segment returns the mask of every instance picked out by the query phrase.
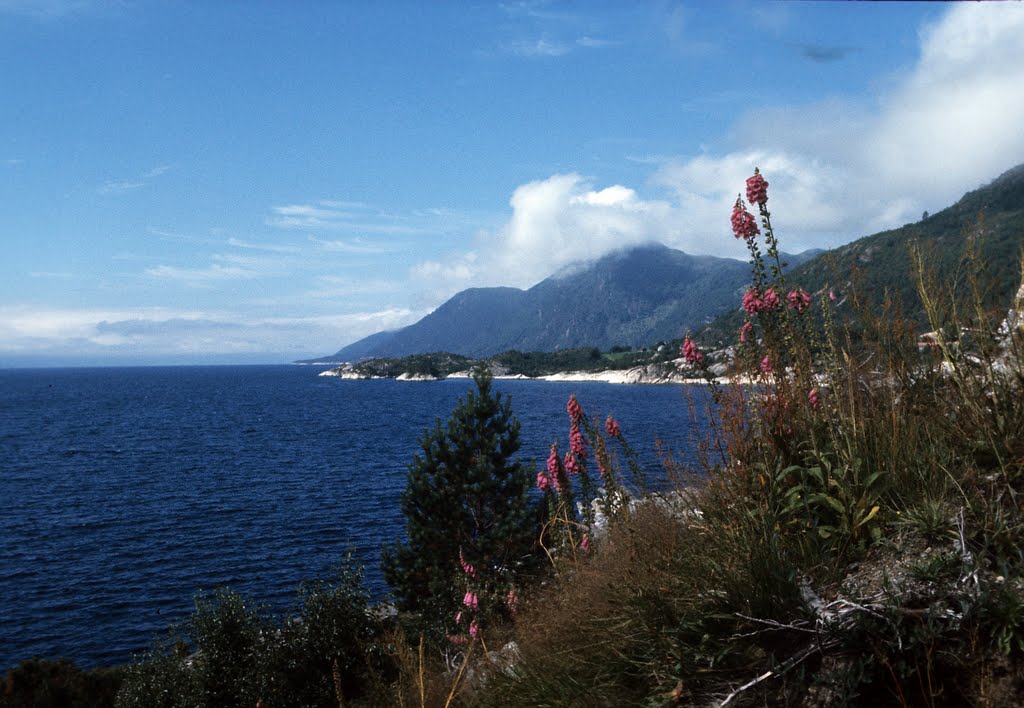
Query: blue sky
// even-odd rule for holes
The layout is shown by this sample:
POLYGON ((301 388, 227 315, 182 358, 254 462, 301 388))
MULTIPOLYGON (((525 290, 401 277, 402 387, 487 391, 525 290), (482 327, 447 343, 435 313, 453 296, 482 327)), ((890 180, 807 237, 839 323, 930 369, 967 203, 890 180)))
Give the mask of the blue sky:
POLYGON ((652 239, 694 253, 743 257, 728 227, 729 207, 756 164, 770 181, 774 217, 786 250, 831 246, 935 212, 1024 159, 1024 4, 649 2, 192 2, 165 0, 0 0, 0 240, 0 365, 280 362, 326 354, 370 333, 411 323, 466 286, 530 286, 565 266, 652 239))

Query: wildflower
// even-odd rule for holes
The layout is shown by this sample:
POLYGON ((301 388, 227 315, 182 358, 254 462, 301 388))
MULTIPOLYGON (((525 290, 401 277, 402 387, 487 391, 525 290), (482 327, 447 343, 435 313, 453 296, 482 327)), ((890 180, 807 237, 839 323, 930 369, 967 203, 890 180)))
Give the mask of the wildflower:
POLYGON ((586 446, 586 440, 583 436, 578 423, 574 422, 571 426, 570 433, 570 449, 573 455, 579 460, 585 459, 587 455, 586 446))
POLYGON ((538 490, 544 492, 550 489, 551 485, 551 480, 547 473, 543 470, 537 472, 537 478, 536 483, 538 490))
POLYGON ((469 634, 473 639, 477 638, 479 631, 479 627, 475 618, 469 625, 469 634))
POLYGON ((835 294, 834 290, 830 289, 829 292, 829 297, 830 301, 835 302, 837 298, 836 294, 835 294))
POLYGON ((772 372, 773 366, 769 356, 766 355, 760 363, 760 369, 763 373, 767 374, 772 372))
POLYGON ((690 337, 686 336, 681 349, 681 353, 686 362, 691 365, 703 363, 704 355, 698 350, 696 345, 690 337))
POLYGON ((564 457, 563 463, 566 470, 569 474, 578 474, 580 470, 576 459, 571 452, 567 452, 564 457))
POLYGON ((740 343, 746 343, 748 335, 752 333, 752 323, 748 321, 740 328, 739 333, 740 343))
POLYGON ((608 455, 603 440, 599 437, 595 443, 595 457, 600 477, 604 479, 610 468, 608 455))
POLYGON ((461 624, 463 614, 461 610, 456 613, 455 617, 455 621, 456 625, 461 624))
POLYGON ((819 407, 820 403, 819 395, 819 391, 818 387, 813 387, 808 393, 808 399, 811 406, 815 410, 819 407))
POLYGON ((616 438, 620 437, 621 433, 619 424, 610 416, 608 416, 605 426, 607 434, 612 438, 616 438))
POLYGON ((515 614, 518 606, 518 597, 514 589, 510 589, 506 599, 506 603, 509 609, 510 613, 515 614))
POLYGON ((787 297, 790 309, 796 309, 798 313, 801 313, 809 307, 810 303, 810 295, 801 288, 797 288, 789 293, 787 297))
POLYGON ((756 167, 754 175, 746 180, 746 187, 747 201, 751 204, 764 205, 767 201, 767 192, 768 182, 760 175, 759 171, 756 167))
POLYGON ((590 544, 588 534, 583 534, 580 546, 584 552, 589 552, 590 544))
POLYGON ((583 415, 583 411, 574 394, 571 394, 567 404, 567 411, 571 421, 578 422, 583 415))
POLYGON ((555 490, 559 495, 568 489, 568 479, 566 475, 566 470, 559 455, 557 442, 551 446, 551 451, 547 463, 547 469, 548 475, 553 482, 555 490))
POLYGON ((764 309, 764 305, 759 292, 756 288, 749 288, 744 295, 742 299, 742 308, 750 315, 756 314, 764 309))
POLYGON ((745 210, 740 199, 738 198, 733 210, 731 218, 731 223, 734 234, 736 238, 742 238, 748 241, 752 239, 760 232, 755 218, 752 214, 745 210))
POLYGON ((474 610, 478 609, 479 603, 477 594, 471 591, 469 591, 464 595, 463 602, 465 606, 474 610))
POLYGON ((464 572, 468 575, 473 578, 477 578, 477 573, 474 567, 465 560, 462 551, 460 547, 459 554, 459 561, 462 568, 464 572))
POLYGON ((780 301, 778 296, 775 292, 773 288, 769 288, 764 294, 762 300, 763 310, 768 311, 777 309, 780 305, 780 301))

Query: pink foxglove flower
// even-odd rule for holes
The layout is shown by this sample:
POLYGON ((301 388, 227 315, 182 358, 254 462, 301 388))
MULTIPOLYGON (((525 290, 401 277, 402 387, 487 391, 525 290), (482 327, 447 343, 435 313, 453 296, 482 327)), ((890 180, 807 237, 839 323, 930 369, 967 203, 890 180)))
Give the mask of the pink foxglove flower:
POLYGON ((694 341, 688 336, 686 336, 681 349, 681 353, 685 361, 691 365, 703 363, 704 355, 698 349, 694 341))
POLYGON ((751 204, 762 205, 766 203, 768 198, 767 193, 768 183, 760 174, 756 167, 754 175, 746 180, 746 189, 747 201, 751 204))
POLYGON ((607 434, 612 438, 616 438, 620 437, 621 433, 619 424, 610 416, 607 417, 605 426, 607 434))
POLYGON ((465 560, 462 551, 460 547, 459 554, 459 561, 462 568, 464 572, 468 575, 473 578, 477 578, 477 573, 474 567, 465 560))
POLYGON ((549 478, 553 482, 555 490, 559 495, 568 489, 568 478, 566 475, 566 470, 559 455, 557 442, 551 446, 551 451, 547 463, 547 470, 549 478))
POLYGON ((551 485, 551 480, 547 473, 543 470, 540 470, 537 475, 536 483, 538 490, 543 492, 549 490, 551 485))
POLYGON ((796 309, 798 313, 801 313, 809 307, 810 303, 810 295, 801 288, 797 288, 789 293, 787 297, 790 309, 796 309))
POLYGON ((472 638, 476 639, 479 633, 479 627, 476 619, 473 619, 469 626, 469 633, 472 638))
POLYGON ((467 607, 474 610, 478 609, 479 603, 477 594, 469 590, 464 596, 463 600, 463 604, 467 607))
POLYGON ((581 406, 577 400, 574 394, 571 394, 567 404, 567 411, 571 421, 578 422, 583 415, 583 411, 581 406))
POLYGON ((773 366, 769 356, 766 355, 760 363, 760 369, 763 373, 767 374, 772 372, 773 366))
POLYGON ((751 335, 753 327, 751 322, 746 321, 739 331, 739 338, 741 344, 746 343, 748 335, 751 335))
POLYGON ((818 387, 813 387, 808 393, 808 400, 812 408, 816 410, 820 406, 819 391, 818 387))
POLYGON ((567 452, 564 457, 563 462, 565 468, 568 473, 572 475, 579 474, 580 469, 576 458, 572 454, 571 452, 567 452))
POLYGON ((755 237, 760 231, 755 217, 750 213, 744 209, 741 201, 738 198, 731 217, 731 223, 734 234, 737 239, 742 238, 749 241, 755 237))
POLYGON ((590 544, 588 535, 584 534, 582 538, 580 546, 584 552, 589 552, 590 544))
POLYGON ((583 460, 587 457, 586 440, 583 436, 577 421, 571 424, 570 433, 570 449, 573 455, 579 460, 583 460))
POLYGON ((463 614, 461 610, 456 613, 455 617, 455 621, 456 625, 461 624, 463 614))
POLYGON ((764 303, 759 292, 756 288, 749 288, 744 295, 742 299, 742 307, 748 314, 753 315, 761 312, 764 308, 764 303))
POLYGON ((763 295, 762 302, 763 310, 768 311, 777 309, 780 305, 780 300, 773 288, 769 288, 763 295))

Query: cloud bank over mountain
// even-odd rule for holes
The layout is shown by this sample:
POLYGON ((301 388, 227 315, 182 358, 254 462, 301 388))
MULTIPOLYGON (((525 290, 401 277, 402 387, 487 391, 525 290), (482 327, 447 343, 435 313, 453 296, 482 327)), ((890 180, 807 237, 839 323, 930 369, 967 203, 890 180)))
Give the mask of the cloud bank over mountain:
POLYGON ((838 86, 835 95, 807 105, 752 106, 730 130, 731 149, 686 157, 650 158, 657 165, 645 185, 602 184, 577 172, 557 174, 518 186, 510 197, 511 216, 501 228, 479 234, 475 250, 417 264, 411 274, 450 294, 473 284, 527 287, 568 264, 595 259, 615 249, 656 240, 688 253, 740 257, 746 252, 729 231, 728 216, 739 189, 756 164, 769 178, 772 205, 784 205, 773 219, 790 250, 836 246, 859 236, 919 219, 922 211, 939 209, 1024 159, 1024 41, 1024 3, 1010 7, 973 3, 954 6, 939 21, 921 29, 917 64, 886 77, 874 96, 858 102, 843 96, 838 86))

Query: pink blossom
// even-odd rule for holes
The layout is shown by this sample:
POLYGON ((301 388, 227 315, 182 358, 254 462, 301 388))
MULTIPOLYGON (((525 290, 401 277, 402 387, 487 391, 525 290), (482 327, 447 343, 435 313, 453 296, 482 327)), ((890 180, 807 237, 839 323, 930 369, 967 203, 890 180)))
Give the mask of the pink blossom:
POLYGON ((780 305, 780 301, 778 296, 775 292, 773 288, 769 288, 764 294, 762 300, 763 306, 763 310, 768 311, 777 309, 780 305))
POLYGON ((736 238, 742 238, 749 241, 760 232, 755 217, 750 213, 744 209, 741 201, 738 198, 731 217, 731 223, 734 234, 736 238))
POLYGON ((789 293, 787 297, 790 309, 796 309, 798 313, 801 313, 809 307, 810 303, 810 295, 801 288, 797 288, 789 293))
POLYGON ((567 404, 567 411, 571 421, 576 422, 583 416, 583 411, 574 394, 571 394, 567 404))
POLYGON ((681 353, 686 362, 691 365, 703 363, 704 355, 698 350, 697 346, 689 336, 686 336, 681 349, 681 353))
POLYGON ((808 393, 808 399, 811 406, 815 410, 819 407, 820 403, 819 395, 819 391, 818 387, 813 387, 808 393))
POLYGON ((580 546, 584 552, 589 552, 590 544, 588 534, 583 534, 580 546))
POLYGON ((603 439, 598 438, 595 444, 595 457, 600 477, 603 479, 608 472, 610 466, 606 448, 605 447, 603 439))
POLYGON ((547 470, 549 478, 554 484, 555 490, 558 494, 562 494, 568 488, 568 481, 565 468, 559 455, 557 442, 551 446, 551 451, 547 463, 547 470))
POLYGON ((620 437, 621 433, 619 424, 610 416, 607 417, 605 426, 607 434, 612 438, 616 438, 620 437))
POLYGON ((566 470, 569 474, 578 474, 580 470, 576 459, 571 452, 567 452, 564 457, 563 463, 566 470))
POLYGON ((587 456, 587 451, 585 446, 587 441, 583 436, 577 421, 571 425, 570 432, 570 449, 572 453, 578 460, 584 460, 587 456))
POLYGON ((764 205, 767 201, 767 192, 768 182, 760 175, 759 171, 755 168, 754 175, 746 180, 746 189, 747 199, 750 204, 764 205))
POLYGON ((837 298, 836 294, 835 294, 834 290, 830 289, 829 292, 829 297, 830 301, 835 302, 837 298))
POLYGON ((753 315, 758 313, 764 309, 764 305, 759 292, 756 288, 751 288, 747 290, 742 299, 742 307, 748 314, 753 315))
POLYGON ((474 567, 465 560, 462 551, 460 547, 459 554, 459 561, 462 568, 464 572, 468 575, 473 578, 477 578, 477 573, 474 567))
POLYGON ((739 330, 739 335, 740 343, 746 343, 748 335, 752 333, 753 326, 751 322, 747 321, 739 330))
POLYGON ((773 366, 769 356, 766 355, 762 360, 760 364, 760 368, 762 372, 767 374, 772 372, 773 366))
POLYGON ((477 594, 469 590, 464 596, 463 600, 463 604, 467 607, 476 610, 479 604, 477 594))
POLYGON ((476 619, 473 619, 469 626, 469 632, 470 636, 474 639, 478 637, 479 631, 479 627, 476 619))
POLYGON ((457 624, 461 624, 463 614, 461 610, 456 613, 455 618, 455 623, 457 624))
POLYGON ((543 470, 538 471, 536 483, 537 487, 541 492, 546 491, 550 488, 551 484, 551 480, 547 473, 543 470))

